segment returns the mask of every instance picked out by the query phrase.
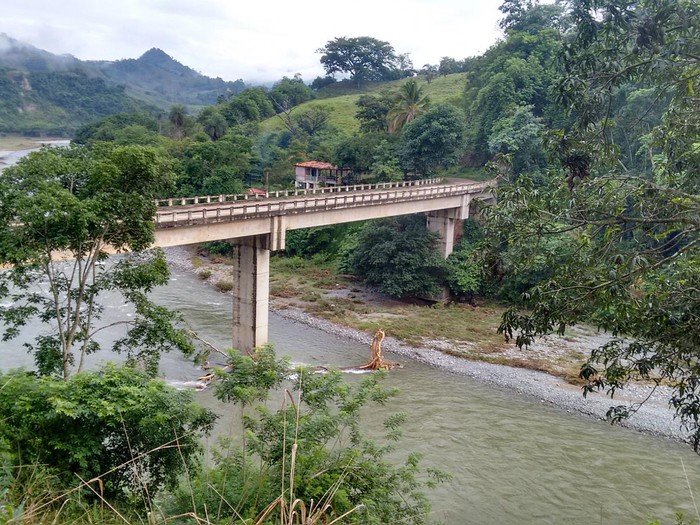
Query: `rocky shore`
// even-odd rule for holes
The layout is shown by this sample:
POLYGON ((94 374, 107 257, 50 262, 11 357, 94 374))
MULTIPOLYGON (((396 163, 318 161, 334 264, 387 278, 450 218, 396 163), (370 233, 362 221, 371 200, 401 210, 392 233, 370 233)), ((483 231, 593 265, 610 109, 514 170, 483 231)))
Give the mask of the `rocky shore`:
MULTIPOLYGON (((631 385, 612 399, 602 394, 591 394, 584 398, 580 387, 572 385, 560 378, 538 371, 465 359, 442 352, 429 346, 444 346, 443 342, 422 347, 413 347, 388 336, 384 341, 382 347, 385 352, 412 359, 444 370, 450 373, 462 375, 530 398, 537 402, 550 404, 572 413, 576 413, 597 419, 605 419, 608 409, 614 405, 634 405, 646 400, 639 410, 621 425, 635 430, 675 440, 684 441, 687 433, 683 431, 668 404, 670 388, 660 387, 653 391, 652 387, 640 384, 631 385)), ((278 315, 340 337, 361 342, 369 346, 373 335, 355 329, 346 327, 312 316, 298 308, 276 308, 273 300, 271 307, 278 315)), ((165 251, 169 263, 186 271, 197 272, 192 263, 192 253, 183 248, 172 248, 165 251)), ((231 280, 224 267, 220 269, 221 276, 211 275, 208 281, 215 283, 222 279, 231 280)))

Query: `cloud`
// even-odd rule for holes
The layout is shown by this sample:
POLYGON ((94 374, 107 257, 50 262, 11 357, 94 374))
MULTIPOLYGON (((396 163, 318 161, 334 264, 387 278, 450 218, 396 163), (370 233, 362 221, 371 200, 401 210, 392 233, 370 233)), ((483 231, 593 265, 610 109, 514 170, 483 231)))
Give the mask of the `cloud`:
POLYGON ((107 2, 80 0, 59 3, 46 0, 27 2, 8 2, 3 11, 3 30, 13 37, 57 54, 69 53, 81 59, 107 59, 134 58, 153 47, 158 47, 181 62, 209 76, 218 76, 227 80, 270 81, 299 72, 308 80, 323 73, 316 50, 337 36, 369 36, 390 42, 399 53, 409 52, 415 66, 438 62, 442 56, 465 58, 482 52, 498 38, 497 21, 499 0, 356 0, 351 4, 330 2, 326 0, 268 0, 264 2, 234 2, 230 0, 211 0, 204 2, 189 0, 114 0, 107 2))

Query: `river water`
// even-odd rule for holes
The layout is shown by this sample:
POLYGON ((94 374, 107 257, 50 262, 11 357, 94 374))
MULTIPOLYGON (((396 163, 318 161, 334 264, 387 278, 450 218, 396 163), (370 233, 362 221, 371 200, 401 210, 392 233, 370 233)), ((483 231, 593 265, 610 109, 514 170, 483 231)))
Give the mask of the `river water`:
MULTIPOLYGON (((434 520, 450 524, 530 523, 575 524, 646 524, 648 516, 672 524, 677 510, 693 518, 695 511, 689 485, 700 500, 700 459, 686 446, 595 421, 478 382, 396 356, 386 356, 393 361, 403 361, 404 368, 391 371, 385 383, 401 390, 390 406, 367 414, 366 428, 380 432, 383 417, 398 409, 409 414, 400 448, 405 451, 415 450, 424 454, 424 464, 452 473, 453 478, 430 493, 434 520)), ((156 302, 182 311, 188 323, 201 337, 222 348, 230 344, 231 300, 192 275, 175 270, 169 285, 154 292, 156 302)), ((270 338, 280 355, 289 355, 294 362, 315 365, 355 365, 366 361, 370 349, 358 343, 344 340, 271 313, 270 338)), ((161 372, 172 384, 187 383, 203 373, 178 355, 172 354, 163 357, 161 372)), ((5 369, 32 363, 20 346, 22 339, 0 344, 0 366, 5 369)), ((226 432, 232 408, 216 404, 209 391, 197 392, 198 400, 224 414, 219 432, 226 432)), ((93 357, 91 365, 113 358, 105 352, 93 357)), ((111 303, 109 316, 123 313, 121 305, 111 303)))
MULTIPOLYGON (((424 466, 436 467, 454 476, 429 494, 433 507, 432 519, 447 524, 645 524, 654 519, 673 524, 676 511, 700 521, 692 495, 700 501, 700 460, 688 446, 653 437, 576 415, 471 379, 388 354, 388 360, 403 362, 404 368, 391 371, 385 383, 401 390, 390 406, 367 413, 366 427, 380 433, 383 419, 394 410, 408 413, 401 450, 422 452, 424 466)), ((157 303, 181 310, 190 326, 204 339, 222 348, 231 344, 231 298, 216 291, 191 274, 174 270, 170 284, 152 294, 157 303)), ((354 341, 348 341, 270 313, 270 338, 280 355, 289 355, 294 362, 312 365, 356 365, 366 361, 370 349, 354 341)), ((20 346, 42 329, 34 324, 19 339, 0 343, 0 369, 32 366, 31 359, 20 346)), ((203 372, 176 354, 164 355, 160 371, 172 385, 187 384, 203 372)), ((207 390, 196 394, 199 401, 223 414, 218 431, 224 433, 231 423, 232 408, 218 404, 207 390)), ((130 314, 115 298, 110 298, 106 321, 130 314)), ((91 357, 91 367, 102 361, 115 360, 115 356, 103 351, 91 357)))

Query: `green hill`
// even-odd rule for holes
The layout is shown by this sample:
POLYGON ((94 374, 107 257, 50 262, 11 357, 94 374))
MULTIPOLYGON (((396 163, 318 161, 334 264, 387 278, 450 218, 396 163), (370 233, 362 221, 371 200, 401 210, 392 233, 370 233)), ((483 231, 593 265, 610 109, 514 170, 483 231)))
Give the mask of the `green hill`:
POLYGON ((168 111, 174 104, 184 104, 193 112, 216 103, 219 96, 239 92, 246 87, 242 80, 231 82, 207 77, 180 63, 159 49, 151 49, 138 58, 113 61, 82 61, 70 55, 56 55, 0 33, 0 132, 19 133, 37 135, 43 134, 68 135, 83 124, 117 113, 168 111))
MULTIPOLYGON (((316 99, 302 104, 295 108, 294 112, 302 112, 314 106, 324 106, 330 110, 329 124, 349 134, 353 133, 359 129, 359 122, 354 118, 357 111, 356 102, 361 95, 385 90, 394 91, 408 79, 400 79, 395 81, 369 83, 357 89, 352 82, 339 82, 326 87, 320 90, 316 99)), ((436 78, 431 82, 420 81, 420 84, 433 103, 456 101, 462 95, 466 80, 466 73, 457 73, 436 78)), ((284 124, 280 118, 276 116, 267 119, 261 123, 261 130, 266 131, 279 131, 284 129, 284 124)))

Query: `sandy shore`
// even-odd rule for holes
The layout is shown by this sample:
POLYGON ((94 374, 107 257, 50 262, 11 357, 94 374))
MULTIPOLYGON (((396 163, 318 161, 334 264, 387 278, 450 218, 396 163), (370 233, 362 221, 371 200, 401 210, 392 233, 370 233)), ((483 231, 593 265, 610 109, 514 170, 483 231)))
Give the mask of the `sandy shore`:
MULTIPOLYGON (((674 412, 667 406, 671 389, 662 387, 653 392, 651 387, 644 385, 631 385, 612 399, 600 394, 592 394, 584 399, 580 387, 572 385, 560 378, 542 372, 459 358, 429 347, 413 347, 388 336, 384 341, 382 347, 384 351, 415 360, 451 373, 462 375, 530 398, 537 402, 550 404, 572 413, 576 413, 597 419, 605 419, 608 409, 614 405, 631 405, 647 399, 643 406, 621 425, 643 432, 671 439, 684 441, 687 433, 680 428, 678 420, 674 419, 674 412)), ((276 308, 273 301, 271 307, 278 315, 337 336, 364 343, 369 346, 373 335, 340 325, 310 315, 300 309, 287 307, 280 309, 276 308)), ((184 248, 171 248, 166 251, 167 260, 172 264, 186 271, 197 272, 192 263, 192 254, 184 248)), ((231 279, 223 266, 219 275, 211 275, 209 282, 215 283, 222 279, 231 279)))

